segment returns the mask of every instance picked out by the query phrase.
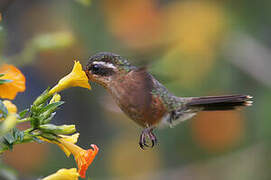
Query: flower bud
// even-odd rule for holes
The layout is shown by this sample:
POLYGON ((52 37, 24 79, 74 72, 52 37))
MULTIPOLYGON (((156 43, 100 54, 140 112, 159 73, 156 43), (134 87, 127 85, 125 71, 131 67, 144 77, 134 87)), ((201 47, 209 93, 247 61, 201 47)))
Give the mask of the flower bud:
POLYGON ((61 96, 60 95, 56 93, 52 98, 49 103, 49 104, 53 103, 58 102, 61 100, 61 96))
POLYGON ((33 104, 34 106, 38 106, 43 103, 53 95, 49 93, 48 94, 48 89, 46 90, 38 97, 36 99, 33 104))
POLYGON ((40 125, 39 128, 41 131, 49 133, 60 134, 71 134, 75 132, 76 130, 75 125, 64 125, 58 126, 51 124, 43 124, 45 125, 40 125))

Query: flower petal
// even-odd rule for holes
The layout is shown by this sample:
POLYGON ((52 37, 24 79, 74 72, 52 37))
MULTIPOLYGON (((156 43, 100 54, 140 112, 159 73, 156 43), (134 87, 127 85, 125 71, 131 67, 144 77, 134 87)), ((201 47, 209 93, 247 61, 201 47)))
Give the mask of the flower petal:
POLYGON ((82 178, 85 178, 86 170, 87 170, 89 166, 92 162, 97 154, 99 150, 99 149, 96 145, 92 144, 91 147, 94 149, 90 149, 82 151, 76 156, 75 157, 78 167, 78 172, 82 178))
MULTIPOLYGON (((61 136, 63 140, 70 142, 74 144, 77 142, 79 135, 79 133, 75 133, 77 134, 74 134, 71 136, 59 135, 61 136)), ((65 146, 60 143, 58 143, 59 146, 63 151, 66 155, 68 157, 69 157, 71 153, 65 146)))
POLYGON ((79 174, 77 172, 76 168, 66 169, 63 168, 63 169, 58 170, 57 172, 53 174, 42 179, 43 180, 78 180, 79 174))
POLYGON ((70 136, 66 135, 60 135, 61 138, 59 140, 60 142, 49 140, 42 137, 39 137, 39 139, 41 139, 43 141, 50 143, 57 144, 63 151, 66 155, 68 157, 70 156, 71 152, 68 148, 61 143, 62 141, 64 142, 68 142, 74 144, 77 142, 79 135, 79 133, 76 133, 70 136))
POLYGON ((49 104, 53 103, 58 102, 61 100, 61 96, 57 93, 55 94, 54 95, 50 101, 49 104))
POLYGON ((1 76, 0 79, 7 79, 12 81, 0 85, 0 98, 14 99, 17 93, 25 91, 25 78, 21 71, 12 65, 5 64, 0 67, 0 73, 5 75, 3 76, 1 76))
POLYGON ((17 113, 17 109, 16 105, 12 103, 12 102, 8 100, 4 100, 3 103, 7 109, 9 113, 17 113))
POLYGON ((99 150, 99 149, 96 145, 92 144, 91 147, 94 149, 91 149, 85 150, 78 146, 70 142, 66 141, 62 139, 59 140, 62 145, 72 153, 76 161, 78 167, 78 171, 81 177, 84 178, 85 178, 86 170, 87 170, 89 166, 92 162, 97 154, 99 150))

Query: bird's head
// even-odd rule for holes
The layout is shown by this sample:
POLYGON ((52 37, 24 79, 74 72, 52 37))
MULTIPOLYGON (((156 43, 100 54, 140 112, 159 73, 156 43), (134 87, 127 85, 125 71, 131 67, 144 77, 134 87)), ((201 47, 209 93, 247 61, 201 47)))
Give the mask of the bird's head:
POLYGON ((96 82, 101 85, 105 87, 112 81, 113 77, 124 75, 128 73, 133 69, 136 68, 130 64, 127 60, 120 56, 116 54, 108 52, 100 52, 90 57, 85 70, 88 77, 90 81, 96 82))

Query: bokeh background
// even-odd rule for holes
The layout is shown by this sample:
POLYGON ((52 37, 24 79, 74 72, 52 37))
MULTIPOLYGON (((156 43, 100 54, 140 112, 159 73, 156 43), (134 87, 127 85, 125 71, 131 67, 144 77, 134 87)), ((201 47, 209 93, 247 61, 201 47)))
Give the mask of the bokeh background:
MULTIPOLYGON (((103 88, 92 83, 92 91, 79 88, 72 88, 61 93, 65 105, 59 110, 54 123, 59 124, 76 124, 78 132, 80 132, 79 145, 87 149, 91 143, 97 144, 101 150, 87 172, 89 178, 99 180, 113 179, 120 180, 153 180, 176 179, 189 180, 195 179, 208 180, 238 180, 271 179, 271 113, 270 109, 271 95, 271 27, 271 1, 237 0, 199 0, 66 0, 0 0, 0 9, 2 19, 0 26, 0 62, 13 64, 19 67, 26 76, 27 90, 16 97, 15 102, 21 110, 28 106, 44 89, 55 84, 58 79, 70 72, 74 60, 80 60, 81 64, 86 64, 88 57, 100 51, 110 51, 126 57, 135 65, 148 67, 150 72, 171 91, 178 96, 195 96, 243 93, 253 95, 255 102, 253 106, 239 111, 215 112, 203 112, 191 120, 182 123, 174 128, 163 129, 155 131, 159 140, 159 146, 142 152, 138 145, 138 140, 141 129, 121 112, 103 88)), ((67 159, 64 154, 56 145, 33 143, 15 146, 14 150, 5 154, 3 158, 5 163, 19 172, 19 179, 35 179, 53 173, 58 169, 75 167, 74 159, 67 159)))

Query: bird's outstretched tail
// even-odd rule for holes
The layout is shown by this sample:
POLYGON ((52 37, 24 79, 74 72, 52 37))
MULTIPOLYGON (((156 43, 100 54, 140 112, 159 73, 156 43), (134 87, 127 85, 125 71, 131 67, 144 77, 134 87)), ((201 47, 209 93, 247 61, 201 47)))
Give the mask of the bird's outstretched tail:
POLYGON ((239 107, 246 106, 251 106, 253 102, 252 99, 254 97, 247 95, 226 95, 222 96, 211 96, 199 97, 191 98, 191 99, 187 104, 188 107, 203 108, 201 109, 207 111, 226 110, 231 110, 235 109, 239 107))

